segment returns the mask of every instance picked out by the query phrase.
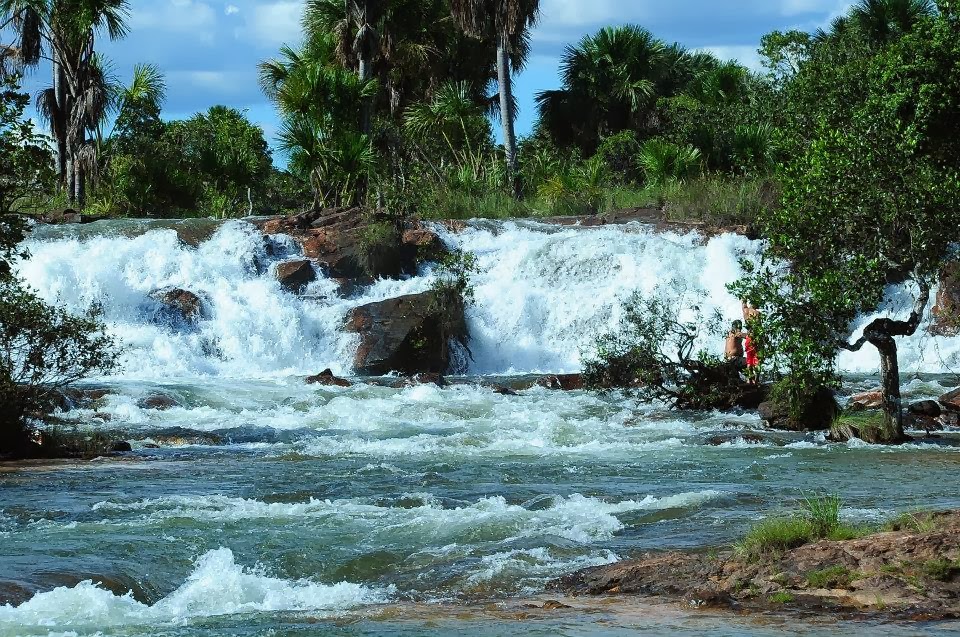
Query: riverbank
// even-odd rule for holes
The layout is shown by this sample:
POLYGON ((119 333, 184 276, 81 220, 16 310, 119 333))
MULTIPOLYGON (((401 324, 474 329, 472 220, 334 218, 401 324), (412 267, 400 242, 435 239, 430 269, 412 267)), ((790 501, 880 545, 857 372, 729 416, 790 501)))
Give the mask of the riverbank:
POLYGON ((695 608, 707 607, 744 612, 782 613, 793 612, 826 613, 846 618, 869 617, 930 621, 960 618, 960 511, 906 515, 891 522, 885 531, 854 539, 838 541, 825 540, 781 552, 773 551, 760 556, 741 550, 650 553, 636 559, 581 570, 551 583, 550 588, 569 595, 670 600, 695 608))

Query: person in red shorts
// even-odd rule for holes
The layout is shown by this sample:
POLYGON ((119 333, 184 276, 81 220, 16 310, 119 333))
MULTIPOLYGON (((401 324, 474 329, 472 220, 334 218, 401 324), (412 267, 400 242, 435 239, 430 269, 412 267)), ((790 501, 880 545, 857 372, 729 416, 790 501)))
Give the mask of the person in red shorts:
POLYGON ((759 385, 760 372, 760 362, 755 343, 748 332, 743 343, 746 360, 746 375, 748 383, 752 385, 759 385))

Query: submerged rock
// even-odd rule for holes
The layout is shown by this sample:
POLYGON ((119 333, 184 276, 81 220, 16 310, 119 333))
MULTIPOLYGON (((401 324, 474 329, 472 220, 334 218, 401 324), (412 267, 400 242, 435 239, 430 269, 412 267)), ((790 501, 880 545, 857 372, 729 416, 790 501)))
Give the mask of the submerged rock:
POLYGON ((281 263, 276 266, 275 275, 281 286, 291 292, 298 294, 302 292, 305 287, 316 279, 316 274, 310 260, 295 260, 281 263))
POLYGON ((313 384, 325 386, 351 387, 353 383, 345 379, 336 377, 330 369, 326 369, 317 375, 306 378, 306 384, 313 384))
POLYGON ((559 375, 551 375, 543 376, 536 380, 535 385, 553 390, 570 391, 580 390, 584 389, 584 382, 581 374, 561 374, 559 375))
POLYGON ((467 333, 462 304, 443 305, 431 291, 368 304, 354 309, 348 316, 345 331, 359 334, 361 341, 354 360, 354 367, 358 373, 365 375, 384 375, 395 371, 410 376, 423 372, 441 374, 449 369, 451 363, 450 340, 466 341, 467 333))
POLYGON ((206 317, 205 305, 202 299, 196 294, 187 290, 178 288, 164 288, 150 293, 149 297, 160 303, 161 308, 157 316, 159 322, 174 324, 181 323, 194 326, 202 319, 206 317))
POLYGON ((180 403, 174 398, 168 395, 159 393, 148 396, 142 399, 137 402, 137 408, 148 410, 165 411, 180 406, 180 403))

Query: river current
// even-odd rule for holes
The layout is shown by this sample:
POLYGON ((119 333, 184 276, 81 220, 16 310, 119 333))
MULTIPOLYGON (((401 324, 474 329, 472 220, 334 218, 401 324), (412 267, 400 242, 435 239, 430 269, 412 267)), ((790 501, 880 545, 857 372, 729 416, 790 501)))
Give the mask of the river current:
MULTIPOLYGON (((405 281, 382 281, 352 298, 340 298, 334 281, 320 277, 301 298, 283 291, 271 275, 271 264, 297 254, 286 237, 265 238, 247 223, 173 225, 112 222, 77 228, 40 228, 27 243, 33 255, 19 273, 46 298, 80 312, 96 302, 124 350, 122 371, 87 383, 113 391, 90 408, 64 415, 81 430, 123 433, 135 450, 125 457, 79 462, 17 465, 0 471, 0 635, 409 635, 838 634, 950 634, 958 625, 850 623, 840 627, 824 620, 742 618, 673 607, 575 602, 573 610, 541 611, 547 581, 567 572, 653 550, 727 545, 759 519, 791 507, 808 492, 842 492, 846 519, 873 523, 915 507, 959 507, 960 440, 951 433, 898 448, 826 443, 820 435, 764 432, 755 414, 677 413, 619 396, 529 388, 511 397, 486 387, 541 373, 578 371, 596 333, 615 327, 625 294, 670 286, 707 311, 735 318, 740 304, 723 287, 740 274, 738 259, 756 254, 757 244, 732 234, 705 240, 694 234, 655 233, 645 226, 562 229, 536 224, 478 222, 444 240, 477 254, 476 300, 467 317, 473 340, 463 384, 394 388, 360 383, 348 388, 308 387, 303 378, 327 367, 348 376, 356 341, 338 329, 350 307, 430 287, 430 269, 405 281), (185 287, 205 298, 209 312, 194 330, 158 323, 150 292, 168 286, 185 287), (146 408, 144 399, 161 393, 176 403, 166 411, 146 408)), ((901 346, 909 397, 934 397, 954 386, 960 361, 958 342, 919 334, 901 346)), ((874 386, 872 352, 843 359, 847 393, 874 386)), ((894 309, 909 308, 909 290, 891 289, 888 302, 894 309)))

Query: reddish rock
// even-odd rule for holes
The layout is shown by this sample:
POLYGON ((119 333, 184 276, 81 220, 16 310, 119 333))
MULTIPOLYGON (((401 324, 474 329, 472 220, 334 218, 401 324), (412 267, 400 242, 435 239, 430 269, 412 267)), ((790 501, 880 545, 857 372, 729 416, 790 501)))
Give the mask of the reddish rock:
POLYGON ((434 232, 418 225, 417 227, 405 230, 402 236, 402 245, 413 252, 412 256, 416 262, 433 261, 439 261, 449 252, 438 235, 434 232))
POLYGON ((345 330, 359 334, 361 341, 354 360, 354 367, 358 373, 366 375, 384 375, 392 371, 411 376, 423 372, 441 374, 447 371, 451 362, 449 346, 451 339, 466 341, 467 335, 462 304, 447 308, 438 302, 433 293, 426 292, 369 304, 354 309, 348 316, 345 330))
POLYGON ((550 375, 544 376, 538 379, 535 384, 538 386, 554 390, 570 391, 581 390, 585 387, 583 381, 581 374, 563 374, 561 375, 550 375))
POLYGON ((960 412, 960 388, 959 388, 940 396, 939 401, 940 405, 945 409, 952 412, 960 412))
POLYGON ((933 310, 933 320, 929 328, 931 334, 951 337, 960 335, 960 261, 953 261, 943 268, 940 275, 940 285, 933 310))
POLYGON ((277 264, 275 272, 275 277, 284 288, 294 293, 299 293, 310 283, 316 279, 316 274, 313 268, 312 263, 308 260, 296 260, 277 264))
POLYGON ((878 389, 857 394, 851 397, 846 408, 851 411, 860 411, 877 409, 881 409, 883 404, 882 395, 882 391, 878 389))
POLYGON ((306 378, 306 383, 327 386, 350 387, 354 384, 347 380, 336 377, 330 369, 327 369, 317 375, 306 378))
POLYGON ((138 401, 137 406, 142 409, 150 410, 163 411, 180 406, 176 399, 170 396, 163 394, 154 394, 138 401))

